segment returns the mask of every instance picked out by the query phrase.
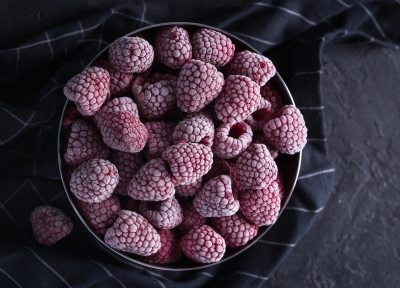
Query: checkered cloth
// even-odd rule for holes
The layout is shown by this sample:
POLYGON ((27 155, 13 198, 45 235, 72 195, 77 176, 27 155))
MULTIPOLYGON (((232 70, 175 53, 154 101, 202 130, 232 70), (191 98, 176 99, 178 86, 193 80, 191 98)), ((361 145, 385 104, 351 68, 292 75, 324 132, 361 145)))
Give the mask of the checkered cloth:
POLYGON ((297 1, 261 1, 242 8, 217 8, 203 9, 182 5, 177 6, 168 1, 154 0, 121 5, 89 14, 74 22, 52 28, 18 47, 4 47, 0 52, 0 182, 0 281, 2 287, 194 287, 258 287, 262 285, 310 227, 317 216, 323 209, 332 190, 334 181, 334 169, 329 161, 324 130, 324 109, 321 92, 322 65, 321 60, 322 49, 328 42, 341 41, 379 44, 399 50, 400 37, 396 29, 400 26, 399 1, 381 2, 340 0, 317 3, 311 0, 297 1), (300 176, 292 198, 279 220, 265 236, 245 252, 228 261, 205 269, 188 272, 165 272, 136 265, 127 265, 108 255, 80 223, 71 207, 63 190, 58 169, 56 145, 59 120, 65 100, 62 90, 67 80, 84 68, 95 55, 115 39, 129 32, 148 25, 173 21, 197 22, 221 28, 241 38, 273 60, 292 93, 297 106, 301 109, 309 129, 308 142, 304 150, 300 176), (45 204, 56 206, 72 217, 76 227, 70 235, 49 248, 39 245, 34 238, 29 218, 34 208, 45 204))

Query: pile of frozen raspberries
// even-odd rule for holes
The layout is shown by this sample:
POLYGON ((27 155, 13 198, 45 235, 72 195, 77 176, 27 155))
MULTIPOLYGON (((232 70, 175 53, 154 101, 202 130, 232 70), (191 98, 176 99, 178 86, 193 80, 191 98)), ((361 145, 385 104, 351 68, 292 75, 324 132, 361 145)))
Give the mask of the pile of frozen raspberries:
POLYGON ((141 256, 147 263, 170 263, 178 261, 182 255, 201 263, 217 263, 224 255, 227 247, 234 249, 242 247, 257 235, 258 227, 271 225, 276 221, 285 192, 282 174, 274 160, 280 153, 293 154, 299 152, 306 145, 307 130, 302 114, 294 105, 282 105, 282 98, 268 80, 276 74, 275 65, 267 58, 250 50, 235 51, 235 46, 228 36, 213 29, 201 28, 190 34, 183 26, 165 26, 150 38, 145 35, 121 37, 113 42, 106 53, 83 71, 72 78, 65 86, 64 93, 70 101, 63 118, 64 132, 61 150, 65 169, 64 178, 75 198, 76 206, 87 223, 112 248, 141 256))

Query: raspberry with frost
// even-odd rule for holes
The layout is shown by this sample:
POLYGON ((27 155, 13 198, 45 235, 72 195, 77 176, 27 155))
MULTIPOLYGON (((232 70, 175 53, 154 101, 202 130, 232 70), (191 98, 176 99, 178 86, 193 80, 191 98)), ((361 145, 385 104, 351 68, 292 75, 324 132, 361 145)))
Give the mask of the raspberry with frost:
POLYGON ((176 144, 181 143, 185 143, 189 142, 194 143, 199 143, 211 147, 213 142, 214 134, 214 125, 211 119, 204 114, 200 112, 198 113, 189 114, 186 118, 179 122, 177 126, 176 126, 172 135, 173 139, 176 144))
POLYGON ((161 201, 142 201, 139 206, 139 210, 140 214, 144 216, 155 228, 162 229, 170 229, 174 228, 179 225, 182 221, 183 216, 181 207, 175 197, 170 197, 165 200, 161 201))
POLYGON ((172 230, 167 230, 161 229, 163 230, 157 230, 160 236, 161 248, 155 253, 149 256, 143 257, 143 260, 148 263, 155 263, 159 264, 172 263, 177 262, 181 258, 182 252, 180 246, 180 239, 179 234, 172 230))
POLYGON ((263 144, 266 146, 270 153, 272 158, 275 159, 277 158, 279 154, 278 154, 279 152, 274 146, 267 141, 264 135, 263 131, 258 131, 253 134, 252 144, 263 144))
POLYGON ((94 115, 93 120, 97 127, 101 127, 101 126, 106 118, 107 118, 107 114, 117 113, 124 112, 129 112, 131 113, 138 118, 139 118, 139 114, 137 105, 133 102, 132 98, 128 97, 124 96, 126 97, 118 97, 111 100, 105 103, 98 112, 94 115))
POLYGON ((197 191, 199 191, 202 185, 202 176, 195 181, 195 182, 185 185, 179 185, 175 186, 175 191, 176 195, 183 197, 190 197, 195 195, 197 191))
POLYGON ((269 81, 265 85, 260 88, 261 97, 271 103, 271 113, 273 114, 279 112, 279 111, 283 106, 281 97, 278 92, 269 81))
POLYGON ((182 204, 181 205, 183 215, 183 219, 179 226, 179 228, 183 235, 187 234, 190 230, 201 225, 206 224, 207 220, 207 218, 198 213, 191 202, 187 202, 182 204))
POLYGON ((207 182, 212 178, 221 175, 230 175, 230 170, 229 163, 225 160, 221 158, 214 154, 212 166, 211 168, 207 174, 203 176, 203 183, 207 182))
POLYGON ((170 146, 174 144, 173 141, 172 136, 175 126, 169 122, 158 121, 156 122, 148 122, 144 124, 148 132, 148 139, 147 143, 148 147, 148 158, 151 159, 160 158, 163 152, 170 146))
POLYGON ((261 99, 259 107, 251 114, 245 120, 247 124, 249 124, 253 132, 262 131, 266 123, 270 120, 272 116, 271 107, 271 103, 261 97, 261 99))

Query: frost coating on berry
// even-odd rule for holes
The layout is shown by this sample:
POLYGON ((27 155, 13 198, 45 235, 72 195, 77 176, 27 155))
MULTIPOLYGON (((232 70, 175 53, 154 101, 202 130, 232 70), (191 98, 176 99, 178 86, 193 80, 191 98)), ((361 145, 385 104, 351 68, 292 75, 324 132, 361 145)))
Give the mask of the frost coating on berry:
POLYGON ((166 79, 162 78, 158 81, 154 81, 146 82, 146 80, 139 75, 134 81, 132 87, 132 91, 134 95, 135 101, 137 102, 141 117, 150 120, 159 118, 163 116, 174 108, 176 103, 176 90, 177 82, 176 77, 171 76, 166 79))
POLYGON ((146 201, 142 201, 139 206, 139 210, 140 214, 144 216, 155 228, 162 229, 170 229, 174 228, 179 225, 182 221, 183 216, 181 207, 175 197, 170 197, 163 201, 153 202, 146 201))
POLYGON ((270 153, 272 158, 275 159, 277 158, 279 154, 278 155, 279 151, 276 148, 267 141, 264 135, 263 131, 258 131, 253 134, 252 144, 263 144, 266 146, 270 153))
POLYGON ((66 236, 71 232, 74 226, 71 220, 64 212, 59 209, 55 207, 46 205, 47 206, 39 206, 31 213, 30 218, 34 235, 38 242, 43 245, 50 246, 66 236))
POLYGON ((230 216, 236 213, 239 209, 239 201, 235 199, 232 192, 232 182, 230 177, 226 175, 222 175, 213 178, 203 185, 200 191, 197 192, 193 200, 193 205, 197 212, 204 217, 211 217, 230 216))
POLYGON ((157 252, 161 246, 160 235, 143 216, 134 212, 126 210, 121 210, 118 217, 115 221, 112 227, 107 230, 104 237, 104 241, 110 246, 115 249, 143 256, 148 256, 157 252))
POLYGON ((307 128, 305 124, 304 118, 299 109, 292 105, 285 105, 280 111, 276 117, 267 122, 263 129, 265 137, 279 152, 289 154, 294 154, 301 151, 307 143, 307 128))
POLYGON ((154 51, 152 47, 149 42, 142 38, 138 37, 127 37, 125 36, 115 40, 109 47, 109 59, 114 68, 118 71, 126 73, 139 73, 143 72, 149 68, 152 64, 154 57, 154 51))
POLYGON ((115 194, 127 195, 127 187, 134 174, 136 174, 139 170, 145 163, 145 160, 140 153, 131 153, 115 150, 110 157, 110 161, 117 167, 120 178, 120 180, 114 191, 115 194))
POLYGON ((83 115, 90 116, 95 114, 100 108, 105 101, 109 93, 110 85, 110 75, 105 69, 97 67, 89 67, 84 70, 69 80, 63 90, 65 96, 76 104, 77 110, 83 115))
POLYGON ((211 227, 213 228, 225 239, 227 247, 234 248, 238 248, 244 246, 257 235, 258 231, 258 226, 248 221, 243 215, 239 210, 237 213, 231 216, 211 218, 211 227))
POLYGON ((271 107, 271 103, 263 98, 261 97, 260 105, 258 107, 255 111, 246 118, 246 123, 249 124, 253 132, 262 131, 266 123, 270 120, 272 116, 271 107))
POLYGON ((174 129, 174 125, 171 123, 159 121, 160 122, 148 122, 144 124, 148 132, 148 140, 147 142, 149 150, 148 151, 148 155, 149 159, 160 158, 162 154, 169 146, 173 145, 173 141, 172 136, 174 129))
POLYGON ((278 92, 272 85, 270 82, 269 82, 260 88, 261 97, 271 103, 271 113, 277 113, 283 106, 281 97, 278 92))
POLYGON ((283 174, 281 170, 278 170, 277 178, 275 180, 276 183, 278 184, 279 196, 281 200, 281 204, 283 204, 284 196, 285 198, 285 187, 284 178, 283 174))
POLYGON ((212 148, 214 154, 224 159, 229 159, 234 158, 244 151, 251 144, 253 133, 249 125, 244 122, 238 122, 240 123, 233 124, 223 123, 216 129, 215 133, 214 144, 212 148))
POLYGON ((195 181, 195 182, 185 185, 179 185, 175 186, 176 194, 182 197, 190 197, 195 195, 197 191, 199 191, 202 185, 202 176, 195 181))
POLYGON ((70 183, 70 188, 75 197, 82 201, 90 203, 94 203, 103 201, 109 198, 112 194, 119 181, 119 175, 116 166, 109 161, 104 159, 91 159, 84 162, 75 169, 71 176, 70 183))
POLYGON ((201 225, 206 224, 207 220, 207 219, 198 213, 191 202, 187 202, 182 204, 181 205, 183 215, 183 219, 179 226, 179 228, 181 231, 183 235, 187 234, 190 230, 201 225))
POLYGON ((181 144, 172 145, 163 152, 162 158, 167 161, 170 166, 173 175, 176 180, 176 185, 184 185, 192 183, 207 173, 211 167, 213 159, 213 154, 210 148, 204 145, 195 143, 179 143, 181 144))
POLYGON ((226 244, 224 238, 208 225, 201 225, 203 226, 196 227, 189 231, 186 235, 182 237, 180 244, 183 252, 187 257, 197 262, 202 263, 214 263, 219 261, 224 256, 226 248, 226 244))
POLYGON ((193 58, 206 62, 219 67, 226 65, 232 58, 235 50, 235 46, 229 38, 225 35, 219 32, 212 29, 205 28, 197 30, 192 37, 193 54, 193 58))
POLYGON ((94 115, 93 120, 97 127, 101 127, 101 126, 106 118, 107 118, 107 114, 117 113, 124 112, 130 112, 139 119, 139 114, 137 106, 130 97, 119 97, 111 100, 105 103, 98 112, 94 115))
POLYGON ((98 130, 94 127, 84 120, 79 119, 72 122, 70 126, 70 131, 68 139, 67 148, 64 157, 65 162, 71 165, 77 165, 87 160, 95 158, 99 158, 103 159, 107 158, 109 152, 109 148, 103 143, 101 136, 98 130))
POLYGON ((216 67, 208 63, 198 60, 193 59, 189 62, 184 64, 178 76, 177 89, 177 106, 183 111, 188 113, 201 111, 200 110, 216 98, 221 91, 224 84, 224 77, 222 73, 218 71, 216 67))
POLYGON ((228 162, 221 158, 216 155, 214 155, 213 159, 213 163, 211 168, 207 174, 203 176, 203 181, 204 183, 209 181, 210 179, 220 175, 230 175, 230 168, 228 162))
POLYGON ((166 230, 157 230, 160 236, 161 248, 155 253, 149 256, 143 257, 143 261, 150 263, 156 263, 160 264, 171 263, 177 262, 181 257, 182 253, 180 246, 180 237, 175 231, 171 230, 166 230))
POLYGON ((222 91, 215 101, 214 109, 218 119, 225 123, 229 123, 233 124, 244 121, 245 119, 259 107, 260 101, 260 86, 247 77, 242 75, 231 75, 225 80, 225 84, 222 91))
POLYGON ((272 158, 266 146, 262 144, 253 144, 238 157, 236 164, 236 173, 237 179, 242 189, 261 189, 269 185, 272 181, 276 179, 277 175, 277 166, 275 162, 272 158))
POLYGON ((233 57, 231 62, 229 63, 227 71, 228 75, 245 75, 251 79, 260 86, 262 86, 266 84, 268 80, 276 74, 276 69, 271 60, 264 56, 260 54, 246 50, 247 51, 243 51, 235 53, 233 57))
POLYGON ((134 199, 138 200, 147 201, 162 201, 173 196, 175 192, 173 179, 169 173, 167 168, 167 164, 162 158, 152 159, 143 166, 140 169, 132 178, 128 185, 127 190, 127 194, 134 199))
POLYGON ((189 142, 194 143, 199 143, 211 147, 213 143, 214 133, 214 125, 211 119, 201 112, 197 113, 190 114, 175 127, 174 131, 172 136, 175 143, 185 143, 189 142))
POLYGON ((187 31, 184 28, 176 26, 170 26, 162 29, 155 37, 154 44, 154 48, 157 61, 158 60, 165 65, 173 69, 180 69, 188 60, 192 58, 192 48, 189 35, 187 31))
POLYGON ((264 188, 260 189, 251 189, 243 191, 239 194, 240 210, 247 219, 253 223, 259 226, 265 226, 273 224, 277 219, 281 206, 281 199, 279 195, 279 191, 278 184, 274 181, 272 181, 271 184, 264 188))

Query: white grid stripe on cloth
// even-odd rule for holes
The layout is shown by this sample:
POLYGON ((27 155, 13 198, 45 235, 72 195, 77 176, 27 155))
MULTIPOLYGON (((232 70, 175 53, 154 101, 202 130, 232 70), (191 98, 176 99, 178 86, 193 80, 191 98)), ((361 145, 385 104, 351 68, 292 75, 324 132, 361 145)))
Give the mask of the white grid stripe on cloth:
POLYGON ((15 279, 8 274, 7 272, 0 268, 0 271, 8 278, 18 287, 22 288, 22 286, 15 280, 17 279, 15 279))
POLYGON ((362 8, 371 19, 374 24, 382 37, 386 39, 387 38, 385 34, 380 25, 374 16, 364 4, 360 3, 359 6, 362 7, 362 8))
POLYGON ((266 7, 273 8, 286 12, 289 14, 293 15, 302 19, 307 23, 312 26, 314 26, 317 24, 313 21, 312 21, 301 14, 295 11, 293 11, 284 7, 275 5, 273 5, 261 2, 257 2, 252 5, 262 6, 266 7))

